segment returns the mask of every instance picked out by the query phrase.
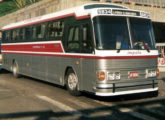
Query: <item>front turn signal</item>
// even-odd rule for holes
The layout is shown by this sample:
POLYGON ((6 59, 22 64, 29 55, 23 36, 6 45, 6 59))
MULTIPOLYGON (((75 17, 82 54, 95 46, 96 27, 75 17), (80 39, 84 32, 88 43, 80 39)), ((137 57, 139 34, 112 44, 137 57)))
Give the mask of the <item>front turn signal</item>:
POLYGON ((104 81, 105 79, 105 75, 106 77, 105 72, 100 72, 96 74, 97 79, 101 80, 99 81, 104 81))

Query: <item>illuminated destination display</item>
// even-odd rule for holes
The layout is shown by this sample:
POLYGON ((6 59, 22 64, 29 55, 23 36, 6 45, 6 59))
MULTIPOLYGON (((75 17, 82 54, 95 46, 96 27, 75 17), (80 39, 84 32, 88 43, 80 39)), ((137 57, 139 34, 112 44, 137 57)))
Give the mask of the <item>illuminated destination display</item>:
POLYGON ((132 11, 128 11, 118 10, 114 10, 113 9, 112 14, 117 15, 122 15, 135 16, 140 16, 140 12, 132 11))
POLYGON ((97 12, 98 14, 103 15, 115 15, 128 16, 138 16, 147 17, 148 19, 149 14, 142 12, 144 13, 141 13, 137 11, 122 10, 114 9, 98 9, 97 12))

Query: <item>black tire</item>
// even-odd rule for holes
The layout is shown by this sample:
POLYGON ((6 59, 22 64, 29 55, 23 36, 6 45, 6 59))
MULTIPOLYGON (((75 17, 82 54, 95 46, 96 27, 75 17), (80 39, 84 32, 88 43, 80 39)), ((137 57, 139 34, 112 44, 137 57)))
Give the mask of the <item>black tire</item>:
POLYGON ((14 77, 19 78, 20 76, 19 71, 19 67, 16 61, 15 61, 12 66, 12 72, 14 77))
POLYGON ((158 97, 159 93, 159 91, 155 91, 154 93, 153 91, 153 97, 158 97))
POLYGON ((78 89, 78 77, 77 76, 72 69, 70 69, 67 71, 66 78, 66 87, 70 94, 74 96, 79 96, 81 94, 79 90, 78 89))

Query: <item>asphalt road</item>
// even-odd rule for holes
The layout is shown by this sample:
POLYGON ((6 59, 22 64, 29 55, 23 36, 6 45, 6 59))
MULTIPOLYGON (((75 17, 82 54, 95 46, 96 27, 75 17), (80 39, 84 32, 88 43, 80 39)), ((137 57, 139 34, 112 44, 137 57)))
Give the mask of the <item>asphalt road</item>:
POLYGON ((13 77, 11 73, 3 70, 0 74, 0 120, 59 120, 93 120, 91 119, 98 120, 105 120, 103 119, 112 120, 156 120, 165 119, 165 73, 161 73, 160 76, 161 80, 159 80, 159 93, 158 97, 153 97, 149 94, 140 94, 115 97, 108 97, 104 98, 96 97, 92 95, 85 93, 78 97, 71 96, 65 89, 60 87, 53 84, 46 83, 35 79, 24 76, 18 79, 13 77))

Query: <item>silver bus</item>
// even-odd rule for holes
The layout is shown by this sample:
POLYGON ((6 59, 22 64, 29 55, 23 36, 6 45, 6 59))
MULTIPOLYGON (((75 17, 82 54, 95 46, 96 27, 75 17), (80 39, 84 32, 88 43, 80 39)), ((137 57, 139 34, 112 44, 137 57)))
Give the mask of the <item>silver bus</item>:
POLYGON ((14 76, 24 75, 28 76, 49 82, 63 86, 66 86, 67 90, 73 95, 80 95, 80 91, 84 91, 95 94, 97 96, 113 96, 129 94, 150 92, 153 93, 158 91, 157 72, 157 63, 158 51, 156 50, 155 41, 150 15, 146 12, 133 10, 127 8, 119 5, 109 4, 93 4, 91 3, 65 10, 41 16, 16 23, 13 23, 3 27, 1 30, 3 34, 2 37, 2 67, 7 70, 12 71, 14 76))

